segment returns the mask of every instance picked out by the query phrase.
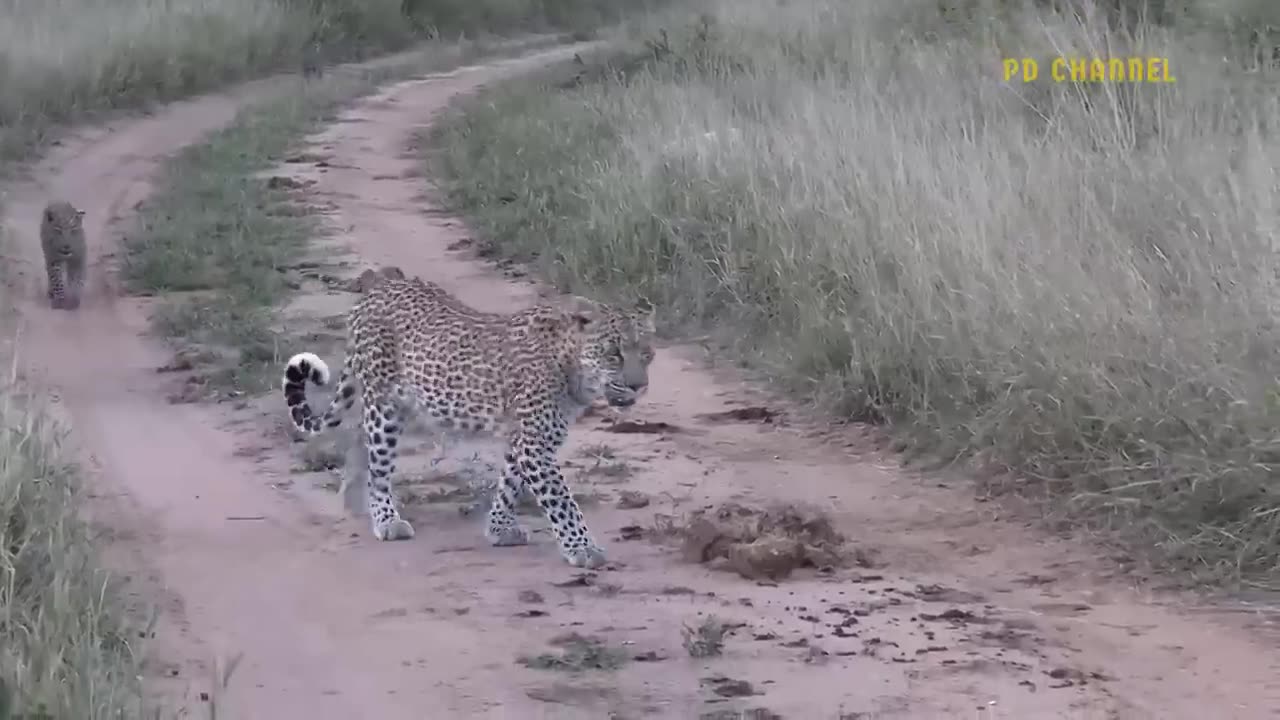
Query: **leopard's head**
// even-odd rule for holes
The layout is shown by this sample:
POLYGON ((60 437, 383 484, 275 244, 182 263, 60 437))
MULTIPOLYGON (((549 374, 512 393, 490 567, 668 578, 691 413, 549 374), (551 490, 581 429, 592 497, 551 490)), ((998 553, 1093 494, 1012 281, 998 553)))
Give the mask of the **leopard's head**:
POLYGON ((72 255, 76 248, 76 241, 83 233, 83 221, 85 212, 64 201, 55 201, 48 204, 43 213, 42 223, 48 228, 50 233, 55 240, 54 250, 61 255, 72 255))
POLYGON ((630 308, 619 308, 576 296, 570 300, 569 314, 579 326, 581 342, 579 358, 583 375, 583 395, 593 398, 603 396, 610 406, 624 408, 632 406, 647 390, 649 382, 648 368, 654 357, 655 313, 653 306, 643 298, 630 308))

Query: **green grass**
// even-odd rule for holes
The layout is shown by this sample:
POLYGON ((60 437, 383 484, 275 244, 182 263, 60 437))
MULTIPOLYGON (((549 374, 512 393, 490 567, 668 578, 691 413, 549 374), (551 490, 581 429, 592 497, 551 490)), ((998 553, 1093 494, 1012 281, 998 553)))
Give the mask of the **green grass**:
POLYGON ((0 718, 29 720, 130 718, 142 716, 138 661, 133 644, 141 637, 140 627, 130 627, 117 600, 114 583, 99 567, 88 527, 76 514, 83 494, 77 468, 66 463, 57 443, 62 432, 43 411, 38 399, 21 392, 13 371, 6 373, 0 403, 0 718))
POLYGON ((244 111, 232 126, 183 151, 164 169, 163 191, 153 196, 140 209, 139 230, 127 239, 122 274, 129 291, 160 294, 183 291, 180 296, 163 301, 152 321, 160 334, 178 343, 215 351, 202 357, 217 363, 217 351, 225 348, 236 354, 218 382, 238 390, 258 390, 266 378, 257 372, 275 363, 272 308, 288 291, 286 276, 276 270, 296 262, 316 224, 310 216, 294 211, 287 190, 269 187, 267 178, 253 175, 275 163, 298 135, 323 119, 344 92, 357 92, 365 86, 346 81, 324 83, 244 111))
POLYGON ((161 192, 148 199, 139 210, 139 230, 126 240, 122 275, 130 292, 166 296, 153 318, 154 329, 182 349, 195 348, 210 390, 238 394, 263 392, 276 382, 280 363, 279 306, 294 288, 290 270, 303 260, 308 241, 321 231, 317 217, 291 200, 288 188, 272 186, 271 177, 262 173, 287 157, 296 142, 324 122, 342 105, 376 89, 383 82, 421 72, 446 69, 495 52, 518 52, 535 46, 527 42, 502 45, 444 42, 403 64, 355 74, 334 74, 242 112, 232 125, 177 155, 165 168, 161 192))
POLYGON ((431 139, 430 165, 448 178, 446 193, 505 254, 533 261, 564 290, 660 299, 669 332, 715 330, 727 355, 839 416, 890 423, 901 447, 934 461, 979 461, 991 469, 982 491, 1013 491, 1042 502, 1053 521, 1127 545, 1130 552, 1197 581, 1273 583, 1280 579, 1280 355, 1277 177, 1280 158, 1274 71, 1245 72, 1262 52, 1248 29, 1262 26, 1273 5, 1243 6, 1231 22, 1200 10, 1170 24, 1109 25, 1105 19, 973 1, 968 16, 940 12, 938 2, 853 3, 836 0, 728 0, 706 3, 704 17, 669 12, 636 31, 650 60, 621 73, 590 73, 579 88, 560 75, 498 89, 461 107, 431 139), (999 76, 1001 57, 1100 53, 1171 56, 1176 85, 1005 84, 999 76))

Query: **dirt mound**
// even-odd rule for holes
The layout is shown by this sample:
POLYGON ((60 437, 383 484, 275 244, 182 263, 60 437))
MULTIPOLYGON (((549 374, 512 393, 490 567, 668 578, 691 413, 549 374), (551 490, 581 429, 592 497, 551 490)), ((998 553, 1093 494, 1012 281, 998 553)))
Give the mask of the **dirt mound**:
POLYGON ((845 551, 846 539, 835 531, 829 519, 819 511, 804 509, 794 505, 780 505, 767 509, 753 508, 729 501, 713 509, 694 511, 682 522, 669 516, 657 516, 656 521, 658 535, 680 539, 684 559, 689 562, 705 563, 736 572, 744 578, 778 580, 788 577, 799 567, 830 568, 843 566, 847 558, 845 551))

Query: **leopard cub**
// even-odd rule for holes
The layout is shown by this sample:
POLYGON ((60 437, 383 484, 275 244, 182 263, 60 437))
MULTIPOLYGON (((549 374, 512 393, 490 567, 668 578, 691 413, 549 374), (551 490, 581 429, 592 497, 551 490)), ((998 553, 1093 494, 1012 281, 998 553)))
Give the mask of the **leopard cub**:
POLYGON ((84 211, 76 208, 69 202, 58 200, 49 203, 43 211, 40 233, 41 243, 48 280, 48 298, 52 308, 72 310, 79 307, 84 289, 87 247, 83 224, 84 211))

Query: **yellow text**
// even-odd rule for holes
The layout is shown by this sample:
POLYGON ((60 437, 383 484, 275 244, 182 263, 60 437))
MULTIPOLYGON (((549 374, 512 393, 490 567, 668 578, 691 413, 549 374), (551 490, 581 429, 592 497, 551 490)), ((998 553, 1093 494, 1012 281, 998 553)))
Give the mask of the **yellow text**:
MULTIPOLYGON (((1100 58, 1058 56, 1047 61, 1049 68, 1048 78, 1053 82, 1091 83, 1102 82, 1129 83, 1176 83, 1168 57, 1140 56, 1100 58)), ((1024 83, 1036 82, 1040 77, 1041 60, 1025 57, 1021 58, 1006 58, 1002 60, 1003 81, 1007 82, 1019 80, 1024 83)))

